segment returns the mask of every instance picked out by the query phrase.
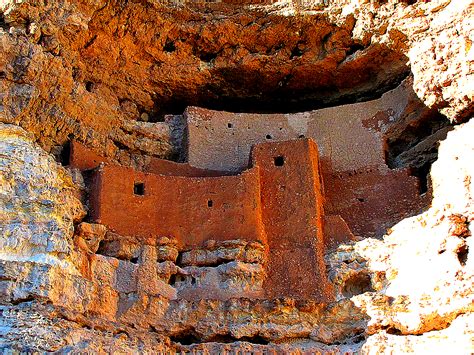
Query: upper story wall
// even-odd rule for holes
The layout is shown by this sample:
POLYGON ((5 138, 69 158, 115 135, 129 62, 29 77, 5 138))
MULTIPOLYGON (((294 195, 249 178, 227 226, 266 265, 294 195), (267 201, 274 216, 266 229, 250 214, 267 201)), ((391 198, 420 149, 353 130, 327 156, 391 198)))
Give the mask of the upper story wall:
POLYGON ((347 171, 385 164, 384 145, 381 132, 386 124, 397 119, 408 107, 409 93, 404 84, 376 100, 301 113, 287 114, 262 114, 232 113, 189 107, 185 113, 188 129, 188 138, 187 155, 189 164, 196 167, 211 169, 237 171, 248 166, 248 157, 252 145, 264 142, 285 140, 304 137, 313 138, 318 145, 321 158, 324 165, 329 165, 330 171, 347 171))
MULTIPOLYGON (((144 172, 162 175, 173 176, 201 177, 212 176, 218 176, 231 175, 231 173, 224 171, 217 171, 197 168, 185 163, 178 163, 171 161, 151 157, 147 165, 143 167, 144 172)), ((80 143, 76 141, 71 141, 69 161, 69 165, 80 170, 90 170, 98 167, 102 163, 110 163, 111 160, 97 154, 80 143)))

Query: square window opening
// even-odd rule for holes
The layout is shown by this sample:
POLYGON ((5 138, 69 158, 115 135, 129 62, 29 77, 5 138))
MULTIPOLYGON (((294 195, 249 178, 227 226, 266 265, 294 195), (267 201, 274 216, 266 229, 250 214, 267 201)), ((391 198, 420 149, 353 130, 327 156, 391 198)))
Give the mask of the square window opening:
POLYGON ((135 182, 134 185, 134 194, 140 196, 144 196, 145 194, 145 187, 143 182, 135 182))
POLYGON ((279 166, 280 167, 284 165, 285 161, 285 160, 284 156, 276 156, 278 157, 274 157, 274 164, 275 166, 279 166))

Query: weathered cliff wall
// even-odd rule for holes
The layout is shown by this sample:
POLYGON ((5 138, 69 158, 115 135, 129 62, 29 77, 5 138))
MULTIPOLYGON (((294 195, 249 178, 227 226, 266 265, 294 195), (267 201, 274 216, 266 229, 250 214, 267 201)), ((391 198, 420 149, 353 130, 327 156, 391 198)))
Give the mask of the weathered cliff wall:
POLYGON ((22 3, 6 2, 2 5, 2 24, 0 78, 2 97, 1 121, 20 125, 32 133, 45 150, 57 153, 69 138, 74 138, 125 164, 140 164, 146 155, 168 157, 177 153, 169 141, 175 132, 156 122, 165 113, 182 113, 187 105, 250 112, 293 112, 376 97, 399 83, 410 71, 409 62, 415 77, 414 87, 427 106, 439 108, 452 119, 460 120, 472 114, 471 90, 472 64, 471 38, 468 30, 471 25, 469 2, 440 1, 427 3, 419 2, 411 6, 404 3, 331 5, 323 11, 307 11, 301 16, 291 15, 292 7, 247 8, 219 5, 204 7, 173 7, 150 2, 120 3, 56 2, 40 3, 27 1, 22 3), (435 49, 439 33, 456 41, 456 45, 445 47, 442 53, 435 49), (433 61, 441 74, 437 76, 427 69, 433 61), (443 95, 460 99, 442 99, 443 95), (452 69, 441 72, 443 65, 452 69), (420 49, 424 42, 427 50, 420 49))
MULTIPOLYGON (((472 36, 474 5, 471 1, 352 1, 314 5, 285 3, 244 6, 240 4, 166 4, 149 1, 71 2, 55 1, 6 1, 0 4, 0 123, 0 161, 0 347, 3 351, 116 352, 190 352, 351 353, 430 352, 473 353, 473 192, 473 79, 474 53, 472 36), (384 154, 377 154, 389 168, 406 168, 424 180, 435 160, 423 192, 432 190, 432 205, 427 211, 396 223, 381 239, 366 238, 340 247, 325 256, 329 278, 337 298, 333 303, 291 299, 258 299, 265 281, 266 256, 261 243, 241 240, 211 241, 185 252, 172 237, 136 239, 113 233, 101 225, 86 222, 88 174, 67 167, 67 143, 74 139, 113 162, 145 170, 153 167, 154 157, 180 159, 185 135, 182 113, 188 105, 234 112, 277 114, 321 110, 354 112, 350 109, 376 99, 393 89, 406 91, 392 101, 400 114, 382 132, 384 154), (410 100, 396 101, 406 94, 410 100)), ((375 131, 387 117, 375 114, 367 123, 375 131)))

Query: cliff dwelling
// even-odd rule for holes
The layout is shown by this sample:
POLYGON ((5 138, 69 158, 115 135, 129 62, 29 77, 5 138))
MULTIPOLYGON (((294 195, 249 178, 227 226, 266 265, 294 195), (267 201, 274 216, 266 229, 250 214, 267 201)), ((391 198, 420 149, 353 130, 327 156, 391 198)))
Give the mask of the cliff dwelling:
MULTIPOLYGON (((202 276, 181 275, 176 286, 176 274, 170 274, 167 282, 173 282, 182 297, 198 298, 203 296, 227 299, 239 294, 252 298, 293 297, 327 302, 335 298, 327 277, 324 255, 340 243, 355 240, 358 235, 379 236, 399 219, 421 211, 427 204, 427 194, 420 194, 418 178, 410 175, 408 169, 391 169, 385 164, 383 130, 406 109, 398 103, 404 88, 398 88, 377 101, 293 114, 251 114, 223 112, 194 107, 187 108, 180 120, 184 124, 182 140, 184 163, 153 158, 139 169, 117 165, 87 148, 77 141, 72 141, 69 162, 72 167, 90 171, 89 208, 90 221, 104 225, 115 235, 98 250, 110 249, 107 245, 120 242, 120 238, 131 238, 137 245, 164 237, 174 240, 179 253, 205 248, 210 243, 225 244, 236 240, 262 246, 262 258, 252 265, 260 268, 249 272, 247 282, 228 291, 217 281, 201 281, 202 276), (251 282, 255 272, 260 273, 258 282, 251 282)), ((164 124, 176 124, 175 116, 170 116, 164 124)))
POLYGON ((266 354, 283 355, 320 354, 474 354, 474 119, 474 1, 436 0, 106 0, 1 0, 0 5, 0 353, 109 354, 266 354))

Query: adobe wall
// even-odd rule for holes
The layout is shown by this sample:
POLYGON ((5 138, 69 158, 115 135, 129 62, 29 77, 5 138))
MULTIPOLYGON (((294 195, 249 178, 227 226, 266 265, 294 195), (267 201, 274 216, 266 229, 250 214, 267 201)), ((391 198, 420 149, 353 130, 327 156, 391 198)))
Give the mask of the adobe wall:
POLYGON ((292 297, 323 300, 328 301, 332 299, 332 290, 326 278, 324 259, 323 207, 324 202, 319 167, 317 146, 312 140, 306 139, 292 140, 294 141, 265 143, 254 146, 252 153, 253 165, 259 168, 261 185, 262 217, 269 247, 268 276, 264 282, 264 288, 268 297, 278 297, 282 295, 292 297))
POLYGON ((207 240, 226 240, 239 239, 265 242, 261 219, 260 188, 258 169, 251 169, 236 176, 210 177, 190 177, 168 176, 145 173, 119 166, 105 165, 96 173, 91 195, 91 216, 93 220, 107 226, 118 234, 143 237, 170 236, 176 237, 182 249, 200 246, 207 240), (143 184, 143 195, 135 194, 135 184, 143 184))
POLYGON ((144 168, 145 172, 162 175, 174 176, 199 177, 204 177, 233 175, 233 173, 226 171, 218 171, 214 170, 202 169, 191 166, 187 163, 177 163, 172 161, 155 158, 151 158, 148 164, 144 168))
POLYGON ((318 145, 322 161, 330 161, 333 171, 346 171, 385 164, 382 131, 389 123, 398 119, 404 111, 409 109, 410 92, 403 84, 376 100, 300 113, 288 114, 256 114, 215 111, 190 106, 185 112, 188 128, 188 142, 187 151, 188 163, 192 166, 209 169, 237 171, 248 166, 248 157, 253 144, 271 141, 283 141, 303 137, 313 138, 318 145))
MULTIPOLYGON (((111 165, 103 165, 95 172, 91 188, 91 219, 105 225, 112 231, 124 236, 133 236, 143 240, 160 236, 176 237, 180 251, 203 247, 208 240, 224 241, 237 240, 262 242, 268 251, 267 263, 265 267, 267 276, 262 285, 266 297, 288 297, 316 299, 320 301, 329 301, 333 299, 333 292, 327 279, 324 261, 325 244, 324 227, 324 197, 316 143, 309 139, 298 139, 293 141, 265 143, 255 146, 252 152, 252 160, 254 167, 234 176, 207 177, 171 176, 146 173, 123 167, 111 165), (136 190, 137 183, 141 189, 136 190)), ((194 289, 204 291, 194 286, 188 291, 195 296, 194 289)), ((254 296, 259 295, 258 286, 254 291, 254 296)))
POLYGON ((324 243, 326 251, 334 251, 340 244, 347 243, 350 241, 356 241, 358 240, 353 234, 346 222, 340 215, 324 215, 324 243))
MULTIPOLYGON (((224 171, 217 171, 197 168, 185 163, 178 163, 171 161, 151 157, 143 169, 145 172, 162 175, 173 176, 201 177, 212 176, 218 176, 231 175, 231 173, 224 171)), ((69 166, 83 170, 90 170, 98 167, 102 163, 112 163, 111 159, 99 155, 79 142, 73 140, 70 147, 69 166)))
POLYGON ((184 112, 188 123, 188 141, 187 152, 189 164, 197 167, 236 171, 248 166, 248 153, 253 145, 264 142, 284 141, 304 136, 313 138, 319 147, 320 161, 327 203, 326 214, 342 216, 354 234, 362 236, 381 236, 385 230, 401 218, 418 213, 427 203, 426 198, 419 196, 418 179, 409 175, 408 170, 391 170, 385 165, 383 132, 403 114, 410 110, 410 92, 404 84, 385 94, 378 100, 295 114, 253 114, 221 112, 191 107, 184 112))
POLYGON ((98 167, 102 163, 110 160, 95 153, 93 150, 89 149, 82 144, 74 140, 70 141, 69 161, 69 165, 74 168, 82 170, 89 170, 98 167))
POLYGON ((324 175, 324 182, 326 202, 325 206, 327 214, 336 214, 341 216, 350 227, 351 231, 356 235, 367 237, 383 235, 387 228, 408 215, 419 214, 427 203, 428 196, 420 197, 419 192, 419 182, 417 178, 409 175, 407 170, 391 170, 385 166, 373 166, 362 169, 341 173, 333 173, 326 171, 324 175))

